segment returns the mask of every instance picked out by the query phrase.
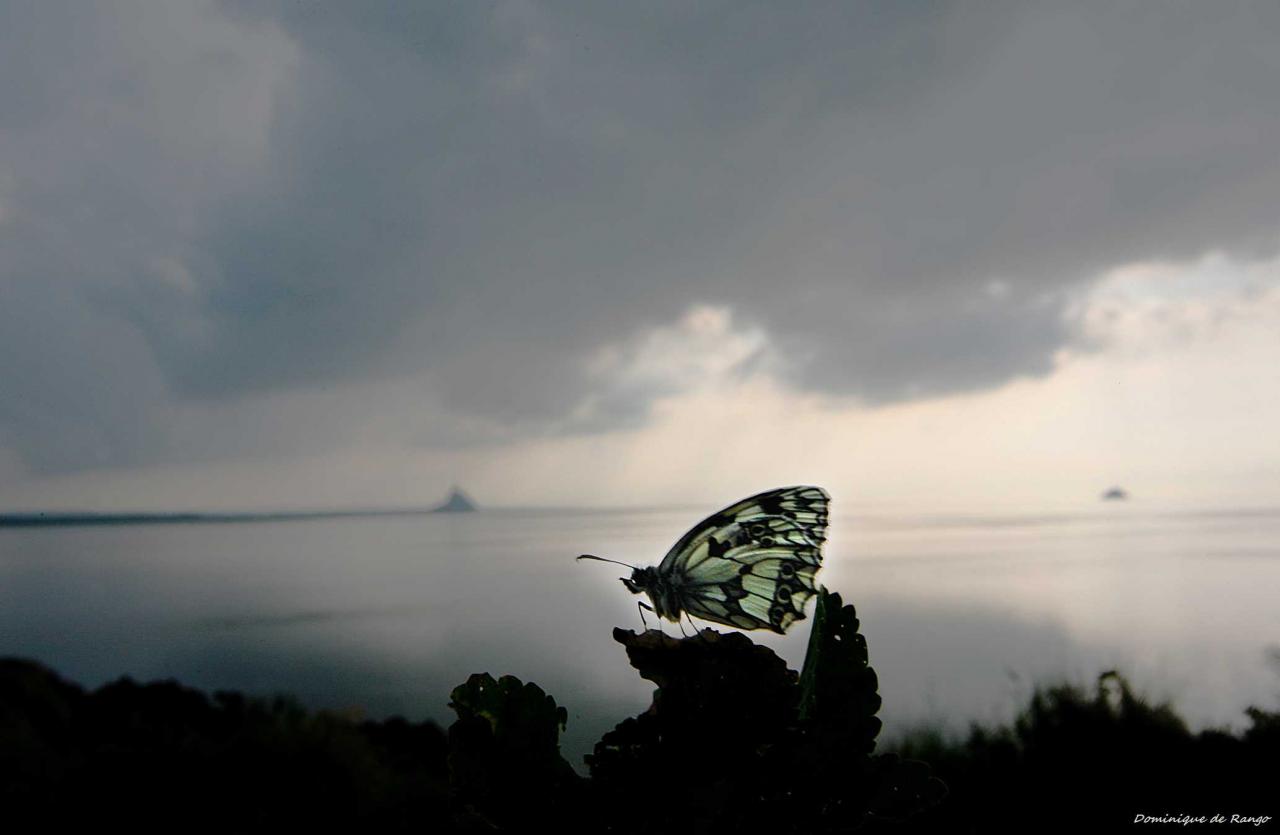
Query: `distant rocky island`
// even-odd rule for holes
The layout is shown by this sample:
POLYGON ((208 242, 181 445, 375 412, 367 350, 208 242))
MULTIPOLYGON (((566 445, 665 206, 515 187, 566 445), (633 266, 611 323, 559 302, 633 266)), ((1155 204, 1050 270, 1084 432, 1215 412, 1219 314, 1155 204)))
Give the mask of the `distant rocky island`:
POLYGON ((1105 501, 1120 501, 1127 500, 1129 496, 1128 492, 1122 488, 1118 487, 1113 487, 1102 493, 1101 498, 1105 501))
POLYGON ((433 512, 442 513, 473 512, 478 509, 473 500, 469 497, 458 487, 454 487, 449 497, 444 503, 433 509, 433 512))

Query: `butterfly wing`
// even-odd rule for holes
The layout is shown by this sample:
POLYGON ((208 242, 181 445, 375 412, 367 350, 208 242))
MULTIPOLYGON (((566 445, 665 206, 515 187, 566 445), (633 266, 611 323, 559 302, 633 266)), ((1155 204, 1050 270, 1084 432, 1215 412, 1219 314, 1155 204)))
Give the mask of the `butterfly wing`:
POLYGON ((696 525, 671 548, 658 567, 660 574, 671 574, 683 571, 690 561, 697 561, 701 555, 700 549, 713 536, 722 542, 733 539, 737 531, 752 522, 767 518, 779 518, 790 523, 793 528, 815 545, 821 545, 826 539, 825 531, 828 517, 829 495, 821 487, 799 486, 772 490, 746 498, 706 518, 696 525))
POLYGON ((815 593, 814 577, 821 563, 821 547, 826 538, 829 497, 820 487, 802 486, 775 490, 749 497, 701 521, 670 550, 657 569, 660 577, 676 596, 683 610, 704 619, 745 629, 768 628, 781 634, 793 621, 805 618, 804 606, 815 593))

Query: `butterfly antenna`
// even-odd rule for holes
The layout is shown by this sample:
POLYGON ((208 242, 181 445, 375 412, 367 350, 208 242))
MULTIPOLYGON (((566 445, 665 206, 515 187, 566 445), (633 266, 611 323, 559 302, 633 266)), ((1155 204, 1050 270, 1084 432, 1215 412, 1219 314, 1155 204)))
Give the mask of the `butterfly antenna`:
POLYGON ((577 557, 576 559, 579 560, 586 559, 616 564, 636 570, 636 567, 632 565, 618 561, 607 559, 592 555, 585 554, 577 557))

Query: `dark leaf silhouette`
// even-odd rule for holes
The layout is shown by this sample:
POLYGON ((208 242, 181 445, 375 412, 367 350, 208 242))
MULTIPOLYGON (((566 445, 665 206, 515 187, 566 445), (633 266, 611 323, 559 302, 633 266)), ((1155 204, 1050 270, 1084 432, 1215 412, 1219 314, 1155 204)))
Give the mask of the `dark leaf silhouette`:
POLYGON ((450 705, 459 717, 449 730, 449 768, 454 796, 459 806, 459 823, 465 826, 483 829, 555 820, 555 807, 571 794, 578 779, 570 765, 560 755, 558 737, 567 722, 567 711, 536 685, 506 675, 497 680, 488 674, 475 674, 452 692, 450 705))

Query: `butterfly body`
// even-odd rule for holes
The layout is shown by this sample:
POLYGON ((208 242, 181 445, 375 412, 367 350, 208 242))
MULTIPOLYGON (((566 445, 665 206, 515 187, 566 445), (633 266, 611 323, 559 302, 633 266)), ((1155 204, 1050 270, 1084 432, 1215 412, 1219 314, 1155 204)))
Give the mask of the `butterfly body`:
POLYGON ((815 593, 814 578, 821 564, 829 497, 821 488, 806 486, 775 490, 749 497, 703 520, 676 543, 657 567, 634 568, 631 577, 621 580, 632 593, 647 595, 657 616, 676 621, 682 613, 743 629, 767 628, 782 634, 793 621, 805 618, 804 605, 815 593))
POLYGON ((635 568, 631 577, 621 579, 625 586, 634 594, 648 594, 655 615, 672 620, 677 620, 682 609, 680 601, 680 590, 674 578, 664 579, 655 568, 635 568))

